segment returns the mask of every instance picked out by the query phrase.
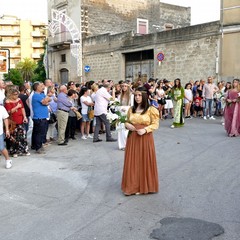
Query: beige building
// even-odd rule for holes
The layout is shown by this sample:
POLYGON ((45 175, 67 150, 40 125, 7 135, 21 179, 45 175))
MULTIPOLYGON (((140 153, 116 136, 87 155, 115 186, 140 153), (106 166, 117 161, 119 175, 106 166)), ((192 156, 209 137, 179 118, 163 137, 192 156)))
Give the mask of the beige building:
POLYGON ((221 43, 220 68, 220 73, 221 79, 230 80, 234 78, 240 78, 240 57, 239 59, 240 53, 240 0, 221 0, 221 5, 221 43))
POLYGON ((0 19, 0 49, 7 49, 10 54, 10 59, 8 59, 10 63, 9 68, 15 68, 18 62, 26 58, 30 58, 36 61, 40 59, 40 54, 44 53, 44 49, 43 45, 46 38, 46 24, 41 22, 36 22, 28 20, 21 20, 14 16, 3 15, 0 19))

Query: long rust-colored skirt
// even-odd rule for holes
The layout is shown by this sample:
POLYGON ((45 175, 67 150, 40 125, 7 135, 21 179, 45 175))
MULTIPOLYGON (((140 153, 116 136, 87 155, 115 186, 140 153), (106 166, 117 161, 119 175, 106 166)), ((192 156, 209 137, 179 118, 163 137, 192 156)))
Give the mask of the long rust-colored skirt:
MULTIPOLYGON (((122 179, 122 190, 125 194, 129 195, 137 193, 144 194, 150 193, 154 193, 158 192, 158 175, 156 157, 154 141, 152 133, 145 134, 141 136, 134 132, 130 132, 129 137, 128 135, 125 151, 125 156, 123 172, 122 179)), ((143 127, 142 125, 135 125, 136 128, 139 129, 143 127)))

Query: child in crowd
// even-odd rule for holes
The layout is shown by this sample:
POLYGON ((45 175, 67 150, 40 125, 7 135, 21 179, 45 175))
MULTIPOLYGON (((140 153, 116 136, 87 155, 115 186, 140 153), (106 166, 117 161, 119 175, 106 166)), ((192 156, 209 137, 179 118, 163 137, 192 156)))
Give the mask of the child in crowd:
POLYGON ((196 117, 198 113, 198 116, 203 117, 203 110, 202 103, 202 99, 199 94, 200 93, 196 92, 196 96, 194 98, 194 117, 196 117))

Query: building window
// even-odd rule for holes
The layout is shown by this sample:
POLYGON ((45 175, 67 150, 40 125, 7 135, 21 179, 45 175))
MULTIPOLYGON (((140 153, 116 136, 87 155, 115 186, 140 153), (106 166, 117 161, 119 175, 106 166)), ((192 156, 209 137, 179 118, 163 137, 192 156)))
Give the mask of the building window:
POLYGON ((166 23, 164 26, 166 31, 169 30, 170 30, 174 29, 174 25, 170 23, 166 23))
POLYGON ((148 34, 148 20, 146 19, 139 19, 138 17, 137 22, 137 33, 140 34, 148 34))
POLYGON ((61 54, 61 62, 64 63, 66 62, 66 54, 61 54))

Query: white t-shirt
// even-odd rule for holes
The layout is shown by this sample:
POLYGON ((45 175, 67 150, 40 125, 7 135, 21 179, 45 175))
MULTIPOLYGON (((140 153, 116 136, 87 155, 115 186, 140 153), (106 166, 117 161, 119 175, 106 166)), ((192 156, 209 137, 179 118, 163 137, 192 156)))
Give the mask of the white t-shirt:
POLYGON ((1 117, 0 122, 0 135, 4 134, 3 133, 3 120, 9 117, 9 115, 6 110, 5 107, 1 106, 0 107, 0 119, 1 117))
POLYGON ((3 102, 5 98, 5 89, 0 89, 0 105, 3 105, 3 102))
POLYGON ((193 99, 193 94, 191 89, 184 89, 184 91, 186 98, 184 99, 184 103, 189 103, 189 99, 191 102, 193 99))
POLYGON ((156 92, 159 100, 160 99, 164 96, 165 93, 163 89, 156 89, 156 92), (161 97, 160 98, 160 96, 161 96, 161 97))
POLYGON ((95 97, 94 114, 94 115, 99 116, 103 114, 107 114, 107 109, 109 101, 110 100, 112 96, 109 93, 106 88, 102 87, 98 90, 97 91, 95 97))
POLYGON ((92 100, 90 96, 84 97, 86 96, 81 96, 80 100, 81 102, 82 109, 81 110, 81 114, 87 114, 88 112, 88 107, 84 102, 92 103, 92 100))

